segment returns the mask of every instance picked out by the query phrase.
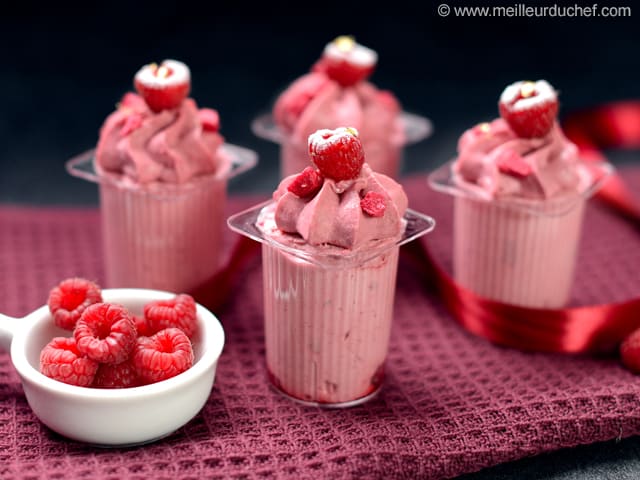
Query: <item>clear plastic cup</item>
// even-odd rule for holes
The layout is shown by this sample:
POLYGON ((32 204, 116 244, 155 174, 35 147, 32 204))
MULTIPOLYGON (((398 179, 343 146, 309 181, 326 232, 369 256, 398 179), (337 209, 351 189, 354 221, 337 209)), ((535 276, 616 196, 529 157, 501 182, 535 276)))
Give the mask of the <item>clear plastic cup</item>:
MULTIPOLYGON (((416 143, 428 137, 433 131, 432 125, 428 118, 402 111, 400 119, 403 127, 403 132, 397 139, 383 142, 363 137, 363 145, 367 154, 367 162, 375 172, 384 174, 397 180, 400 176, 402 165, 403 151, 406 146, 416 143)), ((302 141, 284 133, 276 123, 271 114, 264 114, 255 118, 251 126, 252 130, 256 136, 271 141, 280 145, 280 177, 283 178, 298 173, 310 164, 307 140, 302 141)))
POLYGON ((269 202, 230 217, 228 222, 231 229, 262 243, 265 346, 266 364, 271 384, 284 395, 305 404, 330 407, 346 407, 362 403, 373 397, 382 386, 392 320, 399 250, 400 246, 431 231, 436 224, 431 218, 410 210, 405 213, 406 229, 398 240, 348 253, 338 252, 338 247, 314 248, 297 243, 284 243, 259 226, 271 222, 275 203, 269 202))
POLYGON ((156 184, 144 186, 110 175, 100 175, 95 170, 93 150, 67 161, 67 170, 73 175, 98 184, 100 197, 106 287, 126 287, 145 288, 195 294, 215 287, 209 285, 220 268, 223 250, 224 214, 229 179, 255 166, 258 158, 253 151, 225 143, 222 152, 230 160, 225 167, 212 175, 199 177, 185 184, 156 184))
POLYGON ((449 162, 429 175, 429 183, 435 190, 452 195, 454 199, 453 266, 455 280, 482 297, 520 306, 536 308, 560 308, 568 303, 573 282, 576 261, 586 202, 599 188, 612 171, 611 165, 604 163, 585 163, 579 171, 582 183, 579 193, 549 200, 503 199, 486 198, 481 189, 466 188, 456 181, 452 168, 453 162, 449 162))

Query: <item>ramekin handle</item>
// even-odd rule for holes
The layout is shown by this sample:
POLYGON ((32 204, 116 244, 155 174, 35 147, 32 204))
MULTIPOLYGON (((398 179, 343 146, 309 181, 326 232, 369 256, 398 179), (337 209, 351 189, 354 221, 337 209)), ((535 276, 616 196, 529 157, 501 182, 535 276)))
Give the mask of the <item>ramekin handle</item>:
POLYGON ((18 319, 10 317, 0 313, 0 350, 4 351, 9 352, 12 339, 13 339, 15 326, 17 325, 18 319))

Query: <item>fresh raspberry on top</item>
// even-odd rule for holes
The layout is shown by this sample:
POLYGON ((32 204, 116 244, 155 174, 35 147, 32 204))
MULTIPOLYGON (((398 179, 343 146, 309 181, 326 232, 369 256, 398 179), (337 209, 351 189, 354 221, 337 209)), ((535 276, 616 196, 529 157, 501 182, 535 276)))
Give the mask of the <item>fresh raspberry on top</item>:
POLYGON ((324 72, 330 78, 334 80, 344 87, 352 86, 364 80, 370 76, 374 70, 377 63, 378 56, 375 51, 357 43, 352 36, 340 36, 333 41, 327 44, 323 52, 321 59, 313 66, 312 70, 316 72, 324 72))
POLYGON ((137 335, 136 328, 130 314, 123 306, 105 303, 99 303, 90 306, 86 309, 77 323, 74 332, 77 348, 81 353, 98 362, 116 364, 126 360, 133 349, 135 345, 137 335))
POLYGON ((302 198, 314 196, 320 189, 323 183, 323 178, 319 171, 311 167, 306 167, 301 173, 296 176, 288 186, 287 190, 299 197, 302 198))
POLYGON ((144 306, 144 314, 149 330, 154 333, 163 329, 170 327, 180 328, 190 339, 195 332, 197 327, 197 316, 195 299, 187 294, 180 294, 169 300, 159 300, 150 302, 144 306))
POLYGON ((370 216, 375 217, 381 217, 384 215, 386 208, 386 200, 385 196, 378 192, 368 191, 365 195, 360 202, 361 209, 370 216))
POLYGON ((48 306, 53 318, 55 324, 60 327, 67 330, 73 330, 77 321, 88 306, 102 301, 101 289, 94 283, 83 278, 74 277, 64 280, 51 290, 48 297, 48 306))
POLYGON ((636 329, 624 339, 620 346, 620 354, 623 365, 632 372, 636 373, 640 373, 640 329, 636 329))
POLYGON ((40 354, 40 371, 46 376, 58 381, 73 385, 86 387, 91 385, 93 381, 98 368, 98 362, 85 357, 77 348, 74 338, 55 337, 43 348, 40 354))
POLYGON ((324 129, 319 130, 309 136, 308 146, 311 159, 323 176, 337 181, 353 179, 358 176, 364 162, 364 151, 356 129, 349 127, 341 127, 334 130, 324 129))
POLYGON ((142 385, 130 358, 118 364, 99 364, 98 368, 91 386, 95 388, 127 388, 142 385))
POLYGON ((179 106, 184 99, 188 96, 191 85, 189 68, 184 63, 174 60, 165 60, 159 65, 153 63, 143 66, 136 74, 134 78, 134 85, 139 94, 143 97, 148 106, 152 111, 157 112, 167 109, 173 109, 179 106))
POLYGON ((557 93, 548 82, 542 80, 535 82, 518 81, 505 88, 500 97, 499 104, 500 115, 517 135, 522 138, 544 137, 552 128, 558 114, 558 104, 557 93))
POLYGON ((177 328, 168 328, 158 332, 150 337, 139 337, 132 355, 132 361, 138 376, 144 383, 153 383, 173 377, 187 370, 194 364, 194 354, 190 340, 183 331, 177 328))

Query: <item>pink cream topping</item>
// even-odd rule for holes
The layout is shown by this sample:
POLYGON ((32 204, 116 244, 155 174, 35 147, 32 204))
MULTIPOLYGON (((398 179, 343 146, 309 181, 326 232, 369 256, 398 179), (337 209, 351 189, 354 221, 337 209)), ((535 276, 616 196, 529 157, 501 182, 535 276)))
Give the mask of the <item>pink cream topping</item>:
POLYGON ((155 182, 181 184, 187 182, 196 177, 216 173, 226 162, 219 148, 224 140, 217 130, 218 124, 217 113, 208 109, 199 110, 194 100, 190 98, 184 99, 178 107, 157 112, 152 111, 141 97, 133 93, 126 93, 116 111, 109 115, 102 126, 96 152, 96 165, 100 173, 118 175, 138 184, 149 184, 155 182))
POLYGON ((375 241, 396 240, 404 229, 402 218, 408 205, 407 196, 400 185, 385 175, 374 173, 365 162, 357 177, 349 180, 336 181, 325 177, 321 186, 313 196, 301 198, 290 190, 289 186, 298 176, 284 178, 272 196, 276 202, 275 213, 275 223, 280 231, 289 234, 299 235, 307 244, 316 246, 330 245, 347 249, 356 249, 375 241))
POLYGON ((488 123, 482 123, 466 131, 458 141, 458 156, 454 163, 453 169, 457 180, 463 184, 478 187, 491 197, 509 197, 531 199, 544 199, 553 198, 572 193, 580 193, 582 183, 580 175, 578 152, 577 147, 565 137, 558 124, 554 122, 549 132, 542 137, 524 138, 518 136, 504 119, 500 118, 488 123))
POLYGON ((274 119, 286 135, 305 143, 308 136, 317 130, 325 128, 333 129, 343 125, 350 125, 358 130, 364 143, 387 142, 403 143, 404 133, 400 119, 401 107, 397 99, 391 92, 379 89, 366 80, 378 62, 376 52, 355 42, 352 37, 338 37, 326 46, 319 61, 313 66, 312 71, 295 80, 276 100, 273 111, 274 119))

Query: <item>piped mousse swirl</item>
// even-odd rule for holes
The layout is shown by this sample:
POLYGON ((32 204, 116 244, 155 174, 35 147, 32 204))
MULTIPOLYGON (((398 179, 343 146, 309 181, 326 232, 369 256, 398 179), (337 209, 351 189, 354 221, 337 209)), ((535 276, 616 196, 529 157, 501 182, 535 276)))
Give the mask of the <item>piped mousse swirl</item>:
POLYGON ((585 185, 585 172, 581 165, 577 147, 565 137, 557 121, 557 94, 546 81, 532 82, 518 82, 507 87, 501 96, 499 105, 501 117, 489 123, 481 123, 464 132, 458 141, 457 156, 453 165, 454 178, 459 185, 477 190, 490 198, 514 198, 538 200, 551 199, 573 194, 581 194, 585 185))
POLYGON ((328 245, 350 250, 362 248, 373 243, 398 240, 404 229, 403 216, 408 206, 408 200, 402 186, 386 175, 373 172, 365 161, 361 143, 355 129, 342 127, 335 130, 320 130, 309 136, 309 147, 311 158, 317 169, 311 166, 299 174, 290 176, 282 180, 273 195, 275 202, 274 218, 277 231, 298 238, 307 245, 318 246, 328 245))
POLYGON ((214 174, 229 168, 229 161, 219 148, 225 140, 219 132, 219 117, 215 110, 198 107, 193 99, 187 97, 190 78, 186 65, 173 61, 165 61, 167 65, 158 66, 153 63, 143 68, 144 72, 137 75, 135 85, 140 94, 126 93, 115 111, 108 116, 101 128, 96 151, 96 168, 101 175, 112 175, 134 184, 145 185, 153 183, 184 184, 198 177, 214 174))
POLYGON ((336 128, 343 125, 349 125, 357 128, 364 143, 386 141, 401 144, 404 140, 404 131, 400 119, 401 107, 396 97, 389 91, 379 89, 367 80, 377 64, 378 57, 376 52, 356 42, 352 37, 342 36, 326 45, 321 57, 314 65, 310 72, 295 80, 276 100, 273 111, 274 119, 282 130, 289 136, 301 142, 305 142, 309 135, 321 128, 336 128))

